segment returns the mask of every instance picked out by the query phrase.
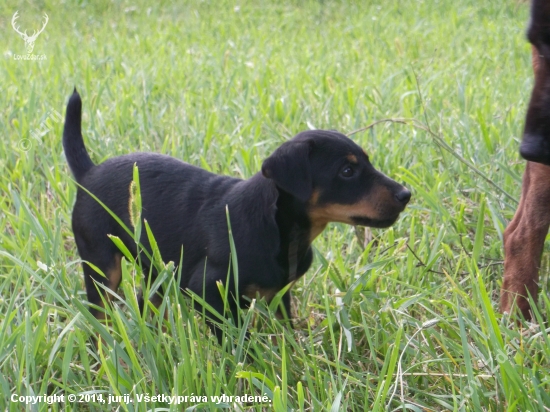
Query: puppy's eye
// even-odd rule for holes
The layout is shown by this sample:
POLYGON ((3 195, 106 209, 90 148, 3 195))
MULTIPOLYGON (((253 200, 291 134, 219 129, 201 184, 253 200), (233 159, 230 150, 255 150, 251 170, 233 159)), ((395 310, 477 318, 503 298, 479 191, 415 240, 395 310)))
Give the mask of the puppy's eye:
POLYGON ((354 170, 351 166, 347 165, 341 171, 341 175, 344 177, 351 177, 353 176, 355 171, 354 170))

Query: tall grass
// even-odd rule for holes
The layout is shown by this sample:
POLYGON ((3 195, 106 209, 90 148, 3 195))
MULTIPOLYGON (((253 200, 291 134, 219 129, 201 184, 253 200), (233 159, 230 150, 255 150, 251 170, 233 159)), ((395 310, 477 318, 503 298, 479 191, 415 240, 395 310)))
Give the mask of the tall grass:
POLYGON ((518 1, 295 1, 154 3, 121 1, 20 3, 8 0, 0 4, 0 44, 4 44, 0 72, 0 129, 3 139, 0 152, 0 410, 273 410, 550 411, 549 277, 548 256, 543 259, 536 325, 519 325, 497 312, 502 273, 502 234, 517 205, 524 166, 517 153, 526 103, 532 82, 528 47, 524 34, 529 6, 518 1), (259 170, 263 159, 284 141, 305 128, 326 128, 351 132, 382 119, 415 119, 377 124, 352 138, 368 151, 376 167, 413 190, 413 201, 392 229, 372 231, 366 242, 350 226, 331 224, 315 242, 315 260, 309 272, 293 287, 294 331, 273 319, 273 308, 260 301, 243 313, 239 323, 248 327, 251 339, 245 339, 237 320, 219 322, 229 338, 220 347, 192 307, 194 298, 180 293, 169 265, 149 291, 162 284, 167 293, 160 309, 148 305, 145 316, 139 316, 135 294, 144 285, 138 264, 123 259, 122 287, 112 299, 108 324, 100 323, 87 310, 79 259, 70 227, 70 214, 76 191, 62 153, 60 117, 74 85, 81 92, 84 104, 83 133, 94 162, 133 151, 160 151, 217 173, 247 178, 259 170), (51 17, 33 52, 48 57, 40 62, 13 59, 25 51, 23 40, 10 28, 10 19, 19 9, 21 29, 38 29, 44 11, 51 17), (9 401, 12 395, 74 394, 97 401, 27 405, 9 401), (268 400, 245 403, 212 401, 210 396, 265 395, 268 400), (180 405, 160 400, 139 401, 144 394, 188 396, 180 405), (133 402, 100 403, 98 396, 124 395, 133 402), (91 337, 101 335, 97 352, 91 345, 91 337))

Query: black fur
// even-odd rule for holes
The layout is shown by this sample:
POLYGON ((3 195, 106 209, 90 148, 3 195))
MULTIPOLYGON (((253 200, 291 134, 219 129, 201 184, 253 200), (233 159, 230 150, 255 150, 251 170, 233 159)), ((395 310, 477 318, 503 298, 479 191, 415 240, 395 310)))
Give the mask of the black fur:
POLYGON ((65 155, 75 179, 79 181, 94 165, 89 156, 85 148, 81 131, 81 120, 82 102, 75 87, 73 94, 67 106, 66 117, 63 134, 63 144, 65 155))
POLYGON ((532 0, 531 19, 527 33, 528 39, 532 45, 532 62, 535 76, 534 83, 526 115, 523 136, 520 151, 521 156, 529 161, 550 165, 550 116, 548 116, 550 108, 550 4, 547 0, 532 0))

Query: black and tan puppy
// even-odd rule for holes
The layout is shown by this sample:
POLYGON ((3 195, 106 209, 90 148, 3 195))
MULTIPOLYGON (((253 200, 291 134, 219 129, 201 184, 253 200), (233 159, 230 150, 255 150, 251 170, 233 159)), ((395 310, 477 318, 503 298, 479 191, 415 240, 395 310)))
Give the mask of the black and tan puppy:
MULTIPOLYGON (((154 234, 163 259, 179 263, 183 246, 181 289, 189 289, 205 299, 218 313, 223 313, 223 301, 216 283, 227 281, 230 259, 230 247, 226 212, 228 208, 238 263, 238 286, 231 272, 227 289, 251 297, 262 296, 269 300, 286 285, 302 276, 312 263, 311 243, 330 221, 383 228, 393 224, 410 199, 411 192, 376 170, 363 150, 347 137, 337 132, 317 130, 303 132, 281 146, 264 161, 261 172, 246 180, 216 175, 168 156, 151 153, 136 153, 110 159, 97 166, 92 162, 85 148, 81 132, 81 99, 76 90, 68 102, 63 138, 63 145, 68 163, 76 181, 99 199, 129 227, 129 187, 132 180, 134 163, 139 167, 142 203, 142 218, 147 220, 154 234)), ((90 303, 102 307, 102 290, 97 283, 116 291, 121 277, 121 253, 107 235, 117 235, 135 256, 136 243, 99 203, 79 187, 72 217, 72 225, 79 253, 84 262, 90 262, 102 271, 106 277, 100 275, 86 263, 83 267, 88 297, 90 303)), ((231 298, 230 307, 233 316, 237 316, 237 307, 247 304, 241 295, 237 300, 231 298)), ((290 316, 290 293, 283 297, 283 306, 290 316)), ((142 243, 149 248, 147 236, 143 236, 142 243)), ((221 332, 214 326, 213 330, 221 340, 221 332)), ((102 311, 95 309, 95 316, 102 316, 102 311)), ((143 265, 148 266, 148 260, 142 256, 143 265)))

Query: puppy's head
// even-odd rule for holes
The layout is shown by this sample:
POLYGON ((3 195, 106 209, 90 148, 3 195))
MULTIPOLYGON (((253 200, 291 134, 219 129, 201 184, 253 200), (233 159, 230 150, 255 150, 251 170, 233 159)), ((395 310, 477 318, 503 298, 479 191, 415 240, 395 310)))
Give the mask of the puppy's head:
POLYGON ((520 148, 520 154, 527 160, 550 165, 550 118, 548 114, 550 110, 550 24, 550 2, 543 0, 533 0, 531 11, 531 20, 527 34, 528 39, 532 45, 532 63, 534 74, 534 84, 526 116, 523 138, 520 148))
POLYGON ((281 146, 263 163, 262 172, 264 176, 273 180, 279 188, 290 194, 305 205, 312 226, 321 228, 329 222, 337 222, 382 228, 393 224, 410 199, 411 193, 404 187, 375 169, 370 162, 366 153, 350 139, 342 134, 332 131, 314 130, 301 133, 281 146))

